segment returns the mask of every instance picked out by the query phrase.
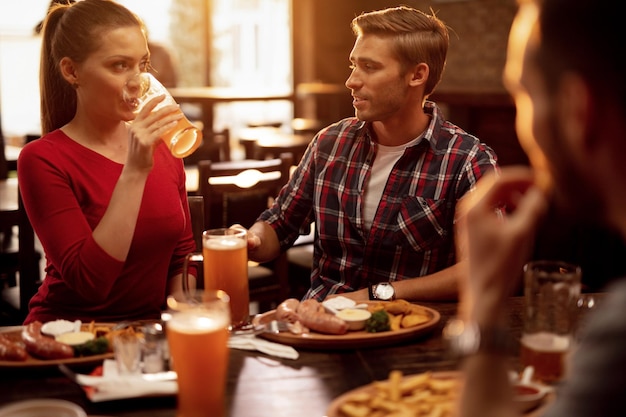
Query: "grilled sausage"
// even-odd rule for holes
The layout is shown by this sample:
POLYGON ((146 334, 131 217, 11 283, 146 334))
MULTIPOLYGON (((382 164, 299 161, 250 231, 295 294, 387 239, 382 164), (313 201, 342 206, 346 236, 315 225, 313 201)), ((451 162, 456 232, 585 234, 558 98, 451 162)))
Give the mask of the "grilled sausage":
POLYGON ((321 303, 313 299, 309 299, 300 303, 297 309, 298 315, 302 324, 310 329, 320 333, 341 335, 347 333, 348 327, 346 322, 332 314, 327 313, 321 303))
POLYGON ((26 351, 23 347, 16 343, 12 341, 7 337, 3 335, 0 335, 0 360, 13 361, 25 361, 28 356, 26 351))
POLYGON ((297 299, 293 298, 289 298, 277 306, 275 314, 277 320, 281 321, 285 321, 289 323, 294 323, 300 319, 297 313, 297 309, 300 303, 297 299))
POLYGON ((22 339, 24 342, 27 352, 35 356, 46 359, 64 359, 74 357, 74 351, 72 347, 66 344, 58 342, 52 338, 44 336, 41 332, 42 322, 36 321, 24 326, 22 333, 22 339))

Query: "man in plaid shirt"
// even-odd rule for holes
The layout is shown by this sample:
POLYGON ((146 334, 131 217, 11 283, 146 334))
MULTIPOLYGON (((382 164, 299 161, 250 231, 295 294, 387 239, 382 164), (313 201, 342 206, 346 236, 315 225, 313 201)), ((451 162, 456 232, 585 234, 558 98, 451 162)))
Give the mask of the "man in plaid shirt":
POLYGON ((250 229, 249 258, 259 261, 269 260, 291 247, 298 235, 308 233, 311 222, 315 222, 314 257, 310 288, 305 297, 321 300, 332 294, 340 293, 357 300, 377 297, 371 289, 379 282, 390 282, 397 298, 428 300, 456 299, 460 269, 456 261, 453 230, 456 204, 486 172, 497 169, 496 156, 491 149, 458 127, 445 120, 435 103, 426 100, 440 80, 445 64, 449 38, 445 24, 435 17, 409 7, 397 7, 360 15, 352 21, 352 28, 357 38, 350 56, 352 72, 345 84, 352 94, 356 117, 345 119, 321 130, 312 141, 288 184, 282 190, 271 208, 264 212, 250 229))

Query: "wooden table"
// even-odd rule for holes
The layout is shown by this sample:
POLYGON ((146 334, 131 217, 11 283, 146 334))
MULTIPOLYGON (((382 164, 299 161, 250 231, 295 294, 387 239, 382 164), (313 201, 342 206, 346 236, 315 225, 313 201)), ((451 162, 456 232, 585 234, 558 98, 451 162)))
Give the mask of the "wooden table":
MULTIPOLYGON (((454 370, 457 364, 449 357, 441 336, 441 330, 449 318, 456 314, 456 303, 420 303, 440 311, 442 319, 432 333, 408 342, 392 346, 375 348, 362 347, 358 349, 342 351, 338 350, 318 351, 299 349, 300 357, 296 360, 278 359, 254 352, 231 350, 227 390, 227 399, 230 417, 322 417, 333 399, 350 390, 377 380, 386 379, 391 370, 398 369, 407 375, 431 370, 436 371, 454 370)), ((90 403, 80 388, 60 373, 56 368, 44 370, 0 369, 0 405, 8 400, 19 400, 44 397, 65 399, 79 404, 91 415, 137 417, 175 417, 176 402, 174 397, 134 399, 104 403, 90 403)), ((510 308, 510 324, 513 337, 519 341, 522 329, 523 298, 514 296, 508 304, 510 308)), ((516 366, 517 360, 513 356, 511 365, 516 366)))
POLYGON ((277 135, 264 137, 253 143, 254 151, 254 156, 258 159, 267 159, 268 157, 279 158, 281 153, 288 152, 293 155, 294 164, 298 164, 302 158, 308 146, 313 138, 312 134, 281 133, 277 135))
POLYGON ((313 138, 314 134, 288 133, 283 131, 279 128, 271 127, 244 128, 239 134, 239 143, 243 146, 246 159, 257 159, 278 158, 282 152, 290 152, 293 156, 294 165, 298 164, 310 142, 313 138))
MULTIPOLYGON (((454 362, 446 358, 445 349, 440 336, 442 326, 456 311, 456 303, 427 304, 442 313, 442 320, 432 334, 401 345, 371 349, 365 348, 343 351, 311 351, 300 349, 300 356, 298 360, 279 359, 248 351, 231 350, 229 368, 227 399, 231 417, 279 417, 283 416, 322 417, 331 401, 344 392, 379 379, 385 379, 391 369, 400 369, 407 374, 431 370, 449 370, 455 367, 454 362)), ((80 405, 91 415, 142 417, 175 416, 175 397, 125 400, 107 403, 90 403, 81 389, 54 368, 33 370, 7 368, 0 371, 0 404, 10 400, 19 400, 33 398, 57 398, 69 400, 80 405)))
POLYGON ((294 97, 293 93, 289 91, 279 91, 263 89, 237 88, 216 87, 206 86, 204 87, 180 87, 168 89, 173 98, 179 103, 196 103, 201 105, 202 109, 202 121, 204 125, 204 129, 213 130, 214 120, 214 105, 218 103, 223 103, 247 101, 271 101, 282 100, 293 101, 294 97))
POLYGON ((306 114, 317 119, 322 120, 324 125, 330 124, 345 117, 354 116, 354 110, 351 105, 352 99, 350 91, 343 83, 305 82, 296 85, 295 96, 301 104, 301 110, 298 114, 306 114))

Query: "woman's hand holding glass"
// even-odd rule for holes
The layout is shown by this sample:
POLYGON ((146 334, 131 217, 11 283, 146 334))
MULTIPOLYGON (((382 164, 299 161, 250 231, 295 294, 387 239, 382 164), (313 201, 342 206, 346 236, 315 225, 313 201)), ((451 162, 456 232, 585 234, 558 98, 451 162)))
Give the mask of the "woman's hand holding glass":
POLYGON ((169 122, 173 121, 177 123, 164 125, 155 121, 155 126, 158 131, 158 137, 165 142, 174 157, 181 158, 188 156, 198 148, 202 141, 202 133, 200 129, 192 124, 184 115, 169 92, 152 74, 145 72, 140 72, 131 77, 126 84, 123 91, 123 100, 136 115, 135 121, 143 116, 147 120, 151 120, 149 112, 160 118, 164 116, 164 121, 169 122), (162 110, 167 108, 172 109, 164 111, 168 113, 177 112, 179 117, 172 119, 166 119, 162 110))
POLYGON ((154 108, 165 99, 165 96, 157 96, 149 101, 137 114, 135 119, 129 125, 129 142, 128 163, 144 169, 151 169, 153 161, 153 151, 156 146, 163 135, 176 126, 177 122, 183 117, 178 105, 174 104, 166 105, 153 112, 154 108))

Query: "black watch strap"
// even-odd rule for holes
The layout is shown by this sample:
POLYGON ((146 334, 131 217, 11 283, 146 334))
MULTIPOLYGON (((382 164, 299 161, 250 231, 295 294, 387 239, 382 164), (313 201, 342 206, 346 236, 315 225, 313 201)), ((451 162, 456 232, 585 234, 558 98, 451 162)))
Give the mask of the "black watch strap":
POLYGON ((368 292, 369 300, 376 300, 373 290, 373 289, 376 284, 371 284, 371 282, 368 286, 368 292))

